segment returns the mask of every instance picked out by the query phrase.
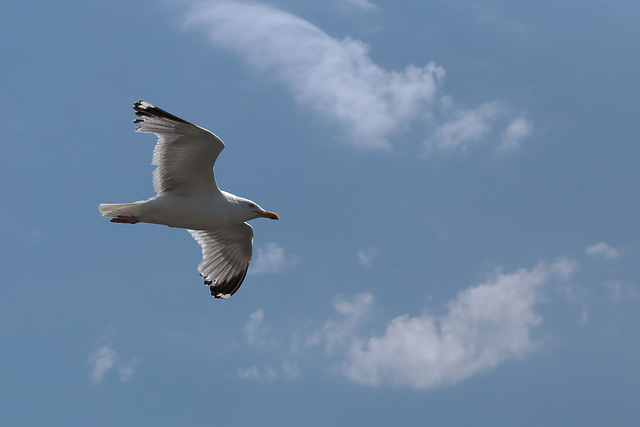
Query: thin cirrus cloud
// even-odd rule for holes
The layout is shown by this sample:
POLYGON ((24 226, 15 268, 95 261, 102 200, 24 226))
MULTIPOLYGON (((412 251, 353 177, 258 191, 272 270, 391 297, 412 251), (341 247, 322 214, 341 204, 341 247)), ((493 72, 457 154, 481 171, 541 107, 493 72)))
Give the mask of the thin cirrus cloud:
POLYGON ((253 365, 246 367, 237 367, 237 374, 238 378, 245 380, 259 381, 270 380, 275 380, 281 378, 290 379, 290 380, 298 378, 300 376, 300 372, 297 363, 288 361, 284 361, 279 364, 273 365, 266 365, 263 367, 253 365))
POLYGON ((373 11, 374 10, 379 10, 379 7, 373 3, 368 1, 369 0, 340 0, 341 3, 345 5, 356 7, 365 10, 373 11))
MULTIPOLYGON (((341 124, 353 145, 375 149, 388 149, 392 147, 390 140, 417 121, 426 122, 431 131, 423 137, 428 150, 452 150, 467 146, 486 136, 498 123, 507 124, 503 148, 516 147, 531 131, 533 124, 522 117, 514 118, 500 102, 487 103, 474 110, 466 110, 453 105, 452 98, 439 94, 446 71, 432 62, 424 66, 407 65, 403 71, 386 70, 371 60, 366 43, 347 37, 341 40, 332 37, 313 24, 295 15, 266 4, 229 1, 213 1, 193 4, 186 13, 185 24, 206 30, 214 46, 230 50, 244 58, 249 67, 273 74, 291 90, 297 102, 341 124), (441 98, 446 100, 447 108, 435 114, 441 103, 441 98), (434 116, 440 116, 439 122, 434 122, 434 116)), ((371 3, 365 1, 353 2, 365 7, 371 3)))
POLYGON ((591 246, 590 246, 585 249, 586 253, 591 256, 599 256, 611 260, 618 258, 620 256, 620 252, 616 249, 604 242, 600 242, 591 246))
POLYGON ((134 368, 142 359, 136 356, 128 362, 123 362, 118 354, 111 345, 104 345, 92 353, 88 359, 88 362, 91 368, 91 372, 90 379, 93 384, 97 384, 101 382, 109 370, 116 369, 118 372, 120 381, 127 382, 131 379, 135 372, 134 368))
POLYGON ((237 372, 238 378, 246 380, 273 380, 278 378, 278 374, 274 368, 270 366, 267 366, 261 369, 254 365, 247 367, 238 367, 237 372))
MULTIPOLYGON (((274 380, 280 378, 294 379, 300 376, 298 365, 295 361, 285 360, 281 360, 274 363, 267 364, 262 367, 254 364, 249 366, 239 366, 237 369, 238 378, 246 380, 274 380)), ((243 329, 248 344, 253 347, 257 347, 263 349, 274 348, 278 348, 277 342, 271 339, 268 327, 264 326, 264 309, 259 309, 249 315, 249 319, 243 329)))
POLYGON ((268 243, 263 247, 257 247, 255 259, 252 264, 250 272, 252 274, 276 273, 293 268, 297 262, 297 257, 286 253, 285 249, 281 247, 277 244, 272 242, 273 243, 268 243))
POLYGON ((367 248, 359 250, 357 254, 358 263, 363 266, 367 267, 371 266, 372 260, 376 257, 378 253, 378 249, 375 247, 367 247, 367 248))
POLYGON ((542 263, 530 270, 521 269, 509 274, 499 274, 482 284, 465 289, 448 306, 448 313, 442 316, 424 314, 413 317, 406 315, 392 319, 381 336, 362 337, 357 334, 357 325, 372 305, 373 297, 369 293, 360 295, 352 302, 339 302, 335 308, 344 317, 341 322, 330 320, 325 326, 323 340, 316 340, 317 345, 324 341, 329 355, 334 355, 339 347, 343 349, 345 358, 341 370, 347 378, 356 383, 375 386, 387 384, 423 389, 453 384, 490 369, 511 358, 523 355, 537 348, 541 342, 532 337, 532 332, 541 322, 541 317, 535 312, 535 307, 542 297, 542 286, 554 278, 567 279, 574 271, 574 264, 565 258, 553 263, 542 263))

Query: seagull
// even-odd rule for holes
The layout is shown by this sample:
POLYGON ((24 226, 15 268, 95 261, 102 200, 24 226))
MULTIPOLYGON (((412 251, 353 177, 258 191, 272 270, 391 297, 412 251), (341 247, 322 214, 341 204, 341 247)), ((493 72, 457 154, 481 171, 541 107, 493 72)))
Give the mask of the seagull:
POLYGON ((225 146, 220 138, 208 130, 190 123, 147 102, 141 100, 133 104, 135 113, 139 118, 133 121, 138 125, 135 132, 154 133, 158 138, 152 157, 152 165, 157 166, 153 173, 153 186, 157 195, 147 200, 120 204, 100 204, 99 209, 103 217, 111 218, 111 222, 118 223, 135 224, 139 222, 165 225, 171 227, 187 229, 201 247, 203 258, 197 268, 206 285, 210 286, 211 295, 218 299, 226 299, 236 292, 245 278, 252 256, 253 230, 247 221, 260 217, 279 220, 277 213, 265 210, 251 200, 220 190, 216 183, 213 171, 215 161, 225 146))

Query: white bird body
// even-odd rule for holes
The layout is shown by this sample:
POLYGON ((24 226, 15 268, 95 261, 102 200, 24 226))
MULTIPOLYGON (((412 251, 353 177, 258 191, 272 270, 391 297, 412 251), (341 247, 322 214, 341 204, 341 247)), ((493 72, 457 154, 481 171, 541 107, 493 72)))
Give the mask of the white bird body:
POLYGON ((112 222, 133 224, 141 222, 165 225, 171 227, 187 229, 202 247, 203 259, 197 268, 205 280, 205 284, 210 285, 211 295, 217 298, 227 298, 237 291, 245 277, 252 255, 253 229, 245 222, 259 217, 279 219, 277 214, 265 210, 252 201, 218 189, 213 172, 214 163, 224 146, 223 142, 211 132, 186 121, 146 102, 142 101, 134 104, 134 109, 140 118, 134 121, 141 124, 135 131, 157 134, 158 139, 153 155, 152 164, 159 166, 153 172, 153 182, 157 195, 147 200, 121 204, 102 204, 98 207, 103 216, 112 218, 112 222))
POLYGON ((100 204, 100 210, 104 216, 112 217, 134 217, 140 222, 164 225, 171 227, 198 230, 205 230, 222 227, 256 218, 255 214, 246 211, 240 202, 247 200, 224 191, 220 191, 210 195, 184 195, 162 194, 146 200, 127 204, 100 204))

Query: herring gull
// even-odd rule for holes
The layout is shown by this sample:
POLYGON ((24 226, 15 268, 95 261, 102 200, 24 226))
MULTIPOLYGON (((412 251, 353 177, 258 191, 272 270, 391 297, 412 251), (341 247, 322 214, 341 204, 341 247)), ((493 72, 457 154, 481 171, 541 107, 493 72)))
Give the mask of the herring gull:
POLYGON ((246 221, 261 217, 277 220, 279 215, 265 210, 251 200, 237 196, 219 189, 214 178, 213 167, 218 156, 225 146, 222 140, 212 132, 188 122, 143 100, 134 103, 135 114, 140 117, 133 122, 139 124, 135 131, 155 134, 158 138, 152 157, 152 164, 158 166, 153 172, 153 186, 157 195, 147 200, 121 204, 100 204, 99 209, 103 216, 112 218, 110 222, 134 224, 139 222, 159 224, 186 229, 202 248, 203 258, 197 268, 215 298, 226 299, 236 292, 245 278, 252 256, 253 229, 246 221))

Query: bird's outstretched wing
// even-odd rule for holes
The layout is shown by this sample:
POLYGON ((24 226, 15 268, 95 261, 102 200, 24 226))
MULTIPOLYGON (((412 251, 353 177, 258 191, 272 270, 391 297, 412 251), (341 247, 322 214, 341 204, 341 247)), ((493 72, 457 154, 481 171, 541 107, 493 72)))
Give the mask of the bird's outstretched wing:
POLYGON ((135 113, 139 118, 133 122, 138 123, 137 132, 154 133, 159 137, 153 153, 152 164, 157 166, 153 173, 153 184, 155 190, 158 194, 165 193, 184 195, 211 194, 219 191, 214 178, 213 167, 218 156, 224 147, 223 141, 210 131, 190 123, 151 104, 141 100, 134 104, 135 113))
POLYGON ((252 256, 253 230, 249 224, 241 223, 236 225, 210 230, 188 230, 202 248, 203 258, 198 267, 199 273, 205 278, 205 284, 210 285, 211 294, 216 298, 226 299, 236 292, 245 278, 252 256))

